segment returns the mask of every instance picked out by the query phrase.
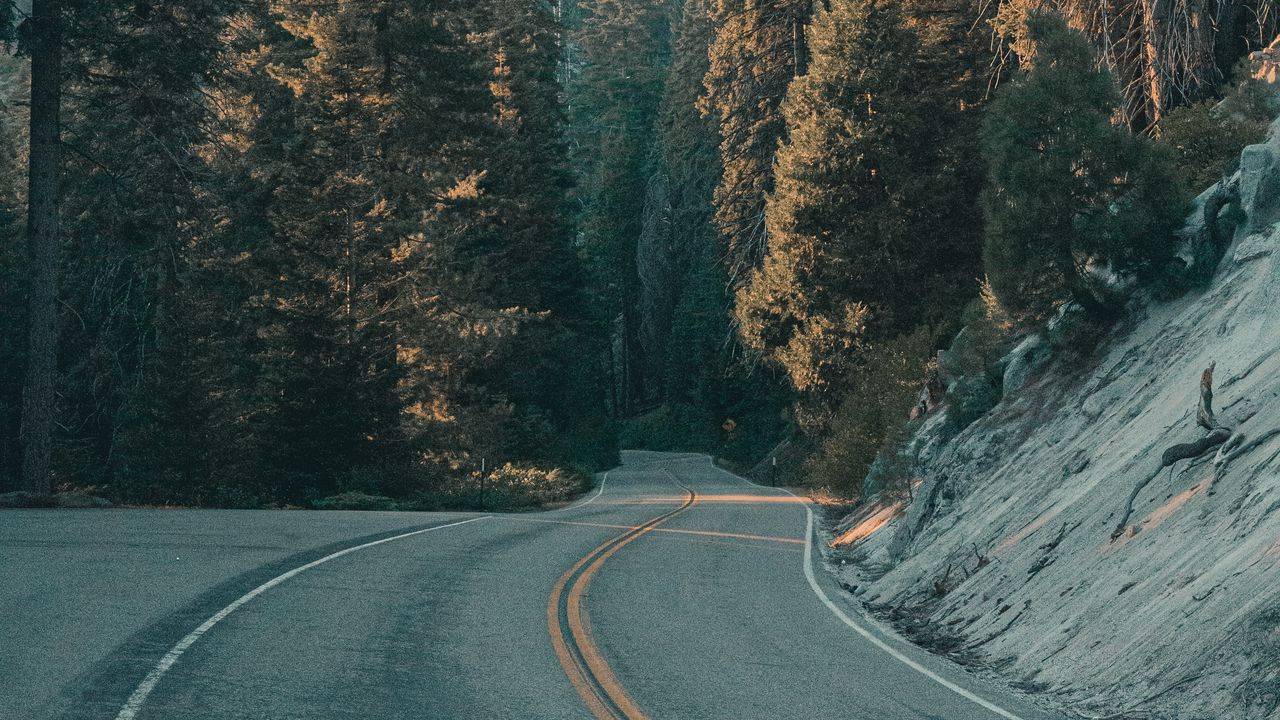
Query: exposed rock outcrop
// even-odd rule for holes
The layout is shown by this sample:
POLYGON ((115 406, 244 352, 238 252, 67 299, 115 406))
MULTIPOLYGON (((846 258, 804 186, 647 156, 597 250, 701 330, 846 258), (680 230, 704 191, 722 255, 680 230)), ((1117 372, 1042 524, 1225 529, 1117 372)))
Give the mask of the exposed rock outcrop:
MULTIPOLYGON (((910 442, 924 479, 906 510, 855 543, 857 562, 835 569, 868 605, 960 637, 954 651, 984 658, 1014 683, 1039 689, 1083 716, 1152 717, 1164 719, 1280 719, 1280 471, 1280 369, 1280 130, 1278 124, 1264 143, 1246 149, 1235 182, 1245 220, 1223 237, 1220 259, 1207 287, 1170 302, 1136 303, 1133 316, 1084 362, 1037 358, 1041 344, 1029 337, 1003 360, 1005 397, 992 411, 951 439, 945 436, 945 410, 927 416, 910 442), (1196 411, 1203 370, 1213 364, 1214 422, 1243 437, 1223 444, 1222 464, 1211 451, 1162 470, 1133 496, 1131 524, 1141 532, 1110 539, 1131 492, 1171 446, 1194 442, 1206 433, 1196 411)), ((1187 242, 1208 236, 1202 213, 1196 213, 1187 242)))

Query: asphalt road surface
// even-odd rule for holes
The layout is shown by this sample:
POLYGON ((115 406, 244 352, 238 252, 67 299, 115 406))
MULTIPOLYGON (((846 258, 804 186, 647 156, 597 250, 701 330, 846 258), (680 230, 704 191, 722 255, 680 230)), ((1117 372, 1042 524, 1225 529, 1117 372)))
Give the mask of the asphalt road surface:
POLYGON ((0 719, 72 719, 466 719, 681 720, 866 719, 1040 720, 1050 715, 890 636, 864 619, 820 567, 811 541, 812 515, 787 491, 756 486, 712 466, 705 456, 635 452, 578 503, 558 511, 525 514, 341 513, 270 511, 17 511, 0 513, 0 719))

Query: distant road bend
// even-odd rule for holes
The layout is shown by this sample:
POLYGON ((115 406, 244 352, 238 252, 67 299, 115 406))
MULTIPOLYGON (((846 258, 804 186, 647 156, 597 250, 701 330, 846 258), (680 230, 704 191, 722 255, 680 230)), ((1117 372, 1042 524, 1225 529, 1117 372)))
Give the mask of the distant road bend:
POLYGON ((0 574, 22 579, 0 590, 0 717, 139 719, 497 718, 642 720, 855 718, 859 719, 1038 720, 1055 717, 885 633, 864 620, 817 564, 812 512, 786 490, 758 487, 713 466, 705 456, 630 451, 593 494, 559 511, 511 515, 159 511, 25 512, 0 516, 0 574))

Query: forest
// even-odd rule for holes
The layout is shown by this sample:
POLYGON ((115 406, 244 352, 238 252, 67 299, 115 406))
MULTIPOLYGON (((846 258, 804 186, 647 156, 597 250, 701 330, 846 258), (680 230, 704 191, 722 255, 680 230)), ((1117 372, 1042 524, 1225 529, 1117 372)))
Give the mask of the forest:
POLYGON ((999 380, 985 371, 1029 329, 1071 315, 1062 351, 1079 352, 1123 316, 1133 292, 1168 298, 1204 282, 1204 264, 1177 241, 1192 198, 1220 178, 1244 145, 1261 140, 1276 111, 1271 91, 1246 60, 1278 33, 1270 0, 31 0, 0 4, 5 49, 0 74, 0 489, 43 503, 52 493, 81 492, 128 504, 234 507, 521 507, 569 498, 628 448, 705 451, 742 470, 778 454, 801 482, 851 498, 870 492, 910 492, 910 459, 896 452, 913 421, 942 401, 956 431, 995 404, 999 380), (969 339, 953 383, 936 359, 963 327, 969 339))

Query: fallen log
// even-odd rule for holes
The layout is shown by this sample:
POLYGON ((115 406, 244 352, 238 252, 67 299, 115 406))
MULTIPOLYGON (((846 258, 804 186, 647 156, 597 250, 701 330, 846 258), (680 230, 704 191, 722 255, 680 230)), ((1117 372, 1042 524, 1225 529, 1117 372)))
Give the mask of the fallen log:
POLYGON ((1199 457, 1213 448, 1223 444, 1232 436, 1231 430, 1219 427, 1211 430, 1203 437, 1193 442, 1176 444, 1163 451, 1160 470, 1181 460, 1199 457))

